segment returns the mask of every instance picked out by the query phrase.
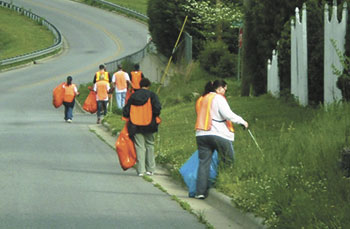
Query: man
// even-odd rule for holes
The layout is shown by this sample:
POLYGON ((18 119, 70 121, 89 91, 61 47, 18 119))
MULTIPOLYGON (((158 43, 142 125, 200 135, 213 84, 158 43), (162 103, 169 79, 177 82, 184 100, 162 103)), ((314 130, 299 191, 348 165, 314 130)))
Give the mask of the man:
POLYGON ((95 73, 95 75, 93 81, 94 84, 99 81, 102 80, 102 76, 103 76, 103 80, 104 80, 110 83, 112 82, 112 79, 109 74, 106 70, 105 66, 102 64, 100 65, 99 66, 99 71, 95 73))
POLYGON ((137 161, 136 168, 138 176, 149 175, 153 175, 156 165, 155 166, 154 145, 154 133, 158 131, 158 126, 160 122, 159 115, 162 108, 157 95, 149 90, 151 83, 148 78, 143 78, 140 82, 140 89, 133 93, 126 104, 123 109, 123 117, 129 120, 128 127, 130 137, 134 140, 137 157, 137 161))
POLYGON ((139 89, 140 89, 140 83, 141 79, 145 78, 143 73, 142 72, 139 68, 140 68, 139 64, 135 64, 134 66, 134 70, 132 71, 131 71, 130 75, 130 79, 132 87, 134 90, 135 91, 139 89))
POLYGON ((117 104, 117 106, 120 110, 121 109, 123 108, 125 104, 125 100, 128 86, 130 83, 130 79, 128 73, 124 72, 121 65, 118 65, 118 71, 113 74, 113 76, 112 81, 115 86, 115 92, 117 104))
POLYGON ((94 91, 96 92, 97 108, 97 124, 100 124, 101 118, 101 112, 103 108, 103 115, 106 115, 107 113, 108 95, 110 89, 109 82, 105 80, 103 75, 99 76, 101 77, 99 81, 97 81, 94 85, 94 91))

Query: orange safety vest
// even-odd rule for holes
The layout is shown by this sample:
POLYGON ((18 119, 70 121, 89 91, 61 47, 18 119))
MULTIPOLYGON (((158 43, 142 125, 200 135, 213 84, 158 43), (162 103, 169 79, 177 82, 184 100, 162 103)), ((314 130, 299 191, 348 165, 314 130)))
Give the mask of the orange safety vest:
POLYGON ((108 97, 108 84, 109 84, 108 82, 103 80, 104 81, 99 81, 96 83, 96 87, 98 100, 106 100, 108 97))
POLYGON ((127 82, 125 78, 125 72, 121 71, 117 71, 119 72, 114 73, 115 79, 115 84, 118 89, 119 90, 123 90, 127 88, 127 82))
POLYGON ((131 74, 132 87, 135 89, 140 89, 140 82, 142 78, 142 71, 132 71, 131 74))
POLYGON ((75 97, 75 90, 74 90, 76 86, 74 85, 76 84, 72 84, 68 86, 66 83, 64 86, 65 91, 64 93, 64 97, 63 101, 66 102, 73 102, 73 101, 75 97))
POLYGON ((153 117, 152 111, 151 98, 149 98, 145 104, 140 106, 132 105, 130 107, 130 119, 133 124, 139 126, 146 126, 150 124, 152 120, 152 115, 153 117))
MULTIPOLYGON (((212 119, 210 113, 210 112, 212 105, 212 101, 216 95, 215 93, 208 93, 208 94, 199 98, 196 103, 196 108, 197 118, 195 126, 196 131, 197 130, 203 130, 207 131, 211 129, 212 119)), ((222 120, 226 122, 226 125, 228 129, 232 132, 234 132, 234 128, 232 122, 227 120, 222 120)))
MULTIPOLYGON (((104 81, 110 82, 109 81, 109 76, 108 72, 105 71, 104 74, 104 81)), ((101 72, 99 71, 97 72, 96 73, 96 82, 100 81, 101 72)))

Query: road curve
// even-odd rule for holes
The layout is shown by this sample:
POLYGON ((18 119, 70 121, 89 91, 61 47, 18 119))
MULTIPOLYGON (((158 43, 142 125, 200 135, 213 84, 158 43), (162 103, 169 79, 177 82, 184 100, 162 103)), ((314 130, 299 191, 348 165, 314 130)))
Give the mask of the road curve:
POLYGON ((146 44, 147 30, 145 25, 111 13, 82 4, 67 0, 13 0, 13 3, 31 10, 54 24, 63 34, 67 47, 62 54, 57 57, 42 61, 38 64, 0 73, 0 224, 0 228, 203 228, 196 218, 185 211, 167 195, 137 176, 133 170, 123 172, 117 162, 115 151, 89 131, 88 125, 95 123, 96 116, 80 113, 75 109, 73 124, 68 124, 63 121, 63 108, 54 109, 52 105, 52 89, 59 83, 65 80, 66 76, 72 75, 75 83, 84 83, 90 81, 99 64, 129 54, 142 48, 146 44))

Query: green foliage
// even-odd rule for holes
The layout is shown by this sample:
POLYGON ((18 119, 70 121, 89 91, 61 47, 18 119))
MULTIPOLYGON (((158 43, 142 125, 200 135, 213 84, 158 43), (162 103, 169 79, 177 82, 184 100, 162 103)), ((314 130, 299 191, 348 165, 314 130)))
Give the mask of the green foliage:
MULTIPOLYGON (((184 6, 188 5, 187 0, 172 0, 168 1, 156 0, 150 0, 148 4, 148 9, 147 14, 149 18, 149 30, 156 45, 159 51, 166 56, 170 56, 184 20, 185 16, 188 16, 188 20, 185 27, 185 31, 191 35, 193 40, 193 47, 192 52, 195 59, 197 58, 204 45, 207 40, 215 40, 217 37, 218 27, 216 21, 214 24, 198 23, 198 15, 195 10, 185 11, 184 6)), ((238 31, 236 26, 232 26, 232 22, 226 20, 220 21, 221 33, 221 38, 228 46, 231 53, 237 53, 238 49, 237 45, 238 31)), ((242 1, 238 0, 233 3, 230 1, 223 1, 227 6, 232 8, 232 11, 239 11, 240 3, 242 1)), ((213 15, 212 18, 216 18, 213 15)))
POLYGON ((236 69, 235 65, 236 61, 235 55, 230 53, 226 44, 222 41, 209 41, 205 46, 203 51, 199 54, 199 61, 202 68, 212 75, 221 78, 233 77, 235 75, 236 69))
POLYGON ((171 55, 173 48, 178 37, 183 21, 185 17, 183 12, 179 10, 179 4, 185 0, 172 0, 168 1, 158 0, 149 0, 148 5, 147 14, 149 18, 149 30, 151 34, 153 40, 157 46, 158 51, 162 53, 167 56, 171 55))

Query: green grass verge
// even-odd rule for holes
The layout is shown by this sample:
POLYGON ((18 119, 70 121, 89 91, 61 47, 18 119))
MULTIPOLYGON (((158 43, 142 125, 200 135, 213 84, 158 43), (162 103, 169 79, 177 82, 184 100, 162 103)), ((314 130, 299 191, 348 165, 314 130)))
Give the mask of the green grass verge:
POLYGON ((19 14, 18 13, 8 9, 0 7, 0 59, 4 59, 32 52, 38 50, 44 49, 50 47, 54 42, 54 36, 46 27, 42 26, 38 23, 33 21, 27 17, 19 14))
POLYGON ((127 0, 129 1, 121 0, 107 0, 110 2, 123 6, 127 8, 132 9, 136 11, 145 15, 147 14, 147 9, 148 1, 150 0, 127 0))
MULTIPOLYGON (((146 15, 147 11, 147 8, 148 0, 132 0, 128 1, 118 0, 110 0, 108 1, 118 5, 123 6, 130 9, 142 14, 146 15)), ((128 17, 131 17, 135 19, 139 20, 143 22, 146 22, 146 20, 142 18, 136 17, 132 14, 129 13, 122 10, 117 10, 119 9, 103 4, 102 4, 93 0, 72 0, 74 1, 84 3, 92 6, 97 7, 111 11, 115 11, 128 17)))
MULTIPOLYGON (((236 125, 235 152, 235 161, 232 167, 220 167, 216 187, 220 191, 231 197, 234 203, 243 210, 254 213, 266 219, 265 223, 270 227, 283 228, 350 228, 350 221, 348 214, 350 210, 350 179, 344 177, 338 165, 341 149, 346 145, 345 140, 346 133, 350 128, 350 104, 337 104, 326 109, 322 107, 316 108, 306 108, 298 106, 293 100, 284 98, 276 99, 268 95, 257 97, 239 97, 239 91, 240 83, 234 80, 228 80, 228 91, 227 98, 233 111, 247 120, 253 133, 263 152, 259 151, 248 133, 240 127, 236 125)), ((169 86, 160 90, 159 96, 163 106, 161 117, 163 121, 156 136, 156 145, 157 163, 171 165, 174 177, 181 179, 178 170, 196 149, 194 125, 196 117, 194 107, 195 100, 209 77, 195 65, 191 73, 187 75, 181 74, 173 76, 169 86)), ((121 128, 124 123, 121 119, 120 114, 111 114, 106 121, 116 128, 121 128)), ((156 90, 158 85, 153 84, 152 90, 156 90)))

